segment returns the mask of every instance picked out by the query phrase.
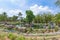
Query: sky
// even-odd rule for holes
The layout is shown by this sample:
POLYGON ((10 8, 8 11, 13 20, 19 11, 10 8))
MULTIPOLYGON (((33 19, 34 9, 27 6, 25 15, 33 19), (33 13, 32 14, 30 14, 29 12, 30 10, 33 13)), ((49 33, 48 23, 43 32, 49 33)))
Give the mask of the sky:
POLYGON ((56 7, 56 5, 54 3, 57 1, 55 0, 0 0, 0 15, 2 12, 6 12, 8 16, 18 15, 18 14, 20 11, 23 15, 24 18, 26 16, 25 13, 26 10, 32 10, 34 14, 35 15, 39 14, 43 12, 50 12, 54 14, 58 12, 60 12, 60 8, 56 7))

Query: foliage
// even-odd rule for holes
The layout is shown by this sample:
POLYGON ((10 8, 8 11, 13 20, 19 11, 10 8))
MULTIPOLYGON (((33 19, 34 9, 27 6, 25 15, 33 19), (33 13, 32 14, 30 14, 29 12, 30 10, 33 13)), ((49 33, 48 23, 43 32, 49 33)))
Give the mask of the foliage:
POLYGON ((15 14, 12 18, 13 21, 16 21, 18 17, 19 16, 15 16, 15 14))
POLYGON ((56 33, 59 29, 58 26, 56 26, 55 29, 56 33))
POLYGON ((4 13, 0 14, 0 21, 7 21, 7 13, 6 12, 2 12, 4 13))
POLYGON ((30 10, 26 10, 26 19, 28 23, 29 23, 33 21, 34 15, 32 11, 30 10))
POLYGON ((58 25, 60 22, 60 13, 59 13, 55 15, 55 21, 58 25))
POLYGON ((17 36, 13 35, 15 34, 9 33, 8 36, 8 38, 12 39, 10 40, 15 40, 17 36))
POLYGON ((42 14, 43 22, 47 23, 51 21, 52 21, 52 19, 54 15, 53 15, 49 12, 47 13, 42 14))
POLYGON ((26 27, 25 32, 30 33, 34 30, 31 28, 27 28, 26 27))
POLYGON ((39 29, 39 25, 34 25, 33 29, 34 28, 35 29, 39 29))
POLYGON ((38 14, 39 15, 36 15, 33 21, 35 22, 33 23, 39 23, 43 22, 43 20, 42 16, 38 14))
POLYGON ((51 29, 51 26, 49 24, 48 29, 51 29))
POLYGON ((19 36, 15 39, 18 40, 25 40, 25 37, 21 36, 19 36))

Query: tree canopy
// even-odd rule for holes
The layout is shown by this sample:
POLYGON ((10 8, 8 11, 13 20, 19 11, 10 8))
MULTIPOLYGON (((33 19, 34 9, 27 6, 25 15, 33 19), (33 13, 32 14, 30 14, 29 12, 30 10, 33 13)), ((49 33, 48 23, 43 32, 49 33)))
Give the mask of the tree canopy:
POLYGON ((26 19, 28 23, 32 22, 34 17, 35 17, 32 11, 30 10, 26 10, 26 19))

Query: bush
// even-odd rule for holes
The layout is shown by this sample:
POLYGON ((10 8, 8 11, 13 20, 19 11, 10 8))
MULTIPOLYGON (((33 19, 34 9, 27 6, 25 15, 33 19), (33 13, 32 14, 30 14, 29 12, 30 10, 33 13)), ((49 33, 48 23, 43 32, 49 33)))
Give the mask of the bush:
POLYGON ((21 36, 20 36, 15 39, 16 40, 25 40, 25 37, 21 36))
POLYGON ((56 32, 60 29, 56 26, 55 29, 56 32))
POLYGON ((51 29, 51 26, 49 24, 48 29, 51 29))
POLYGON ((9 39, 14 40, 15 40, 17 36, 12 34, 13 33, 9 33, 8 36, 9 39))
POLYGON ((31 28, 27 28, 26 31, 28 33, 30 33, 34 30, 31 28))
POLYGON ((39 25, 34 25, 33 28, 35 29, 39 29, 39 25))
POLYGON ((43 34, 44 33, 47 32, 45 30, 41 30, 43 34))

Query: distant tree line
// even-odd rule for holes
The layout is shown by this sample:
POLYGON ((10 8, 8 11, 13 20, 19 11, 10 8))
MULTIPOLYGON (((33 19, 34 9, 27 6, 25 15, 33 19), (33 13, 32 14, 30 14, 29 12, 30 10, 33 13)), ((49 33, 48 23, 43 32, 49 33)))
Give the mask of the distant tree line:
POLYGON ((11 17, 8 16, 6 12, 4 12, 1 14, 0 15, 0 21, 20 21, 24 22, 29 23, 29 24, 33 22, 34 23, 45 23, 52 22, 50 21, 57 23, 55 24, 60 24, 60 13, 58 13, 54 15, 54 12, 53 14, 49 12, 41 14, 41 13, 36 15, 35 16, 31 10, 26 10, 26 17, 22 17, 22 13, 20 11, 18 15, 19 16, 14 15, 11 17))

